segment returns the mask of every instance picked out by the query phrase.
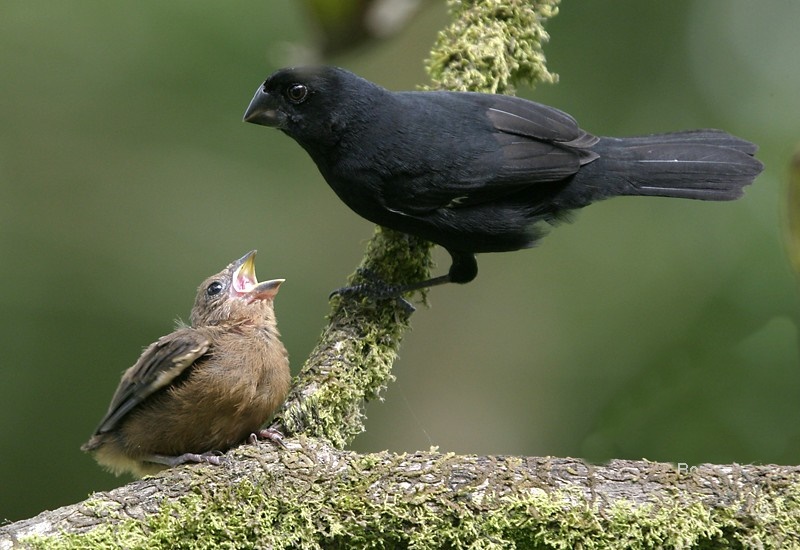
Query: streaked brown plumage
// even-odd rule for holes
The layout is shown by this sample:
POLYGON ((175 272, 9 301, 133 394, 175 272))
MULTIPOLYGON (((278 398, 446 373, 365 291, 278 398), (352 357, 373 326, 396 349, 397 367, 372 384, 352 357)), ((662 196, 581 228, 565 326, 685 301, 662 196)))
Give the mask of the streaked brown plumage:
POLYGON ((98 462, 117 474, 128 471, 139 477, 170 466, 187 462, 219 463, 219 453, 255 435, 275 437, 269 430, 258 431, 287 396, 290 382, 287 352, 280 341, 272 301, 284 279, 277 279, 259 283, 256 278, 252 251, 200 285, 191 316, 191 326, 179 325, 175 331, 149 346, 134 365, 125 372, 112 400, 108 411, 94 434, 81 449, 92 453, 98 462))

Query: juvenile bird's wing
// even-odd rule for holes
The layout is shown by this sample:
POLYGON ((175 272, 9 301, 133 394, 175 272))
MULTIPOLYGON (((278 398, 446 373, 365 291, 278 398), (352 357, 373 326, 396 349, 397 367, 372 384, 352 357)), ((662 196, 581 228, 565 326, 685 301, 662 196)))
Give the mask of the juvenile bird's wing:
POLYGON ((439 152, 442 163, 451 165, 438 176, 434 167, 420 178, 399 178, 383 189, 387 208, 412 215, 443 208, 457 208, 494 201, 535 185, 563 180, 575 174, 581 167, 599 156, 590 149, 600 139, 581 129, 575 119, 563 111, 518 97, 486 94, 433 92, 426 98, 449 114, 431 125, 439 134, 425 137, 436 142, 428 148, 439 152))
POLYGON ((197 331, 189 327, 185 327, 159 339, 148 347, 134 365, 126 371, 111 401, 108 412, 102 420, 95 433, 100 434, 112 430, 135 407, 155 392, 169 385, 191 365, 208 351, 210 344, 209 340, 197 331))

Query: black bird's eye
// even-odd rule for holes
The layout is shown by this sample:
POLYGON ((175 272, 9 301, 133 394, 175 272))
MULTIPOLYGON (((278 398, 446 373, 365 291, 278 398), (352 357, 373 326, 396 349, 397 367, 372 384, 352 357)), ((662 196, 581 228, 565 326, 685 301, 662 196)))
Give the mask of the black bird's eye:
POLYGON ((205 293, 209 296, 214 296, 220 293, 224 288, 223 284, 217 281, 213 281, 207 288, 205 293))
POLYGON ((304 84, 295 83, 288 86, 285 93, 288 99, 292 102, 296 104, 301 103, 306 100, 309 94, 308 88, 304 84))

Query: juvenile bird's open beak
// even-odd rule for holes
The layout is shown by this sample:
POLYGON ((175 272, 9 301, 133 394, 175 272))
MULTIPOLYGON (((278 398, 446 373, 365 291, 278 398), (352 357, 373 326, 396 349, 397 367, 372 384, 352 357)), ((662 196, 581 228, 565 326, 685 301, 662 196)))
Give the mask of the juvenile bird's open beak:
POLYGON ((264 89, 261 85, 257 90, 245 112, 243 119, 244 121, 265 126, 282 128, 286 121, 286 115, 278 109, 273 98, 264 89))
POLYGON ((275 279, 266 281, 259 283, 256 276, 255 269, 255 262, 256 250, 252 250, 234 263, 233 280, 231 286, 231 292, 235 295, 244 298, 248 303, 258 300, 262 300, 273 299, 277 293, 280 286, 286 279, 275 279))

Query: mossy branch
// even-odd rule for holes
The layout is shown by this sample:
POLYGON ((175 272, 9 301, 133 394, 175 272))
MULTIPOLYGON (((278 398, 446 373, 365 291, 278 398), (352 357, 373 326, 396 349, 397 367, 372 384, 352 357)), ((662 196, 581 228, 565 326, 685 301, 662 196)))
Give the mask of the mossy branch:
POLYGON ((267 444, 241 446, 229 454, 225 466, 182 466, 106 493, 94 494, 89 500, 0 528, 0 549, 22 541, 29 547, 53 550, 73 548, 274 548, 463 548, 486 549, 531 548, 796 548, 800 541, 800 467, 700 465, 692 468, 642 461, 614 461, 604 466, 593 466, 576 459, 460 456, 432 451, 409 454, 380 453, 363 455, 339 450, 316 439, 300 437, 290 441, 286 450, 267 444))
MULTIPOLYGON (((289 398, 277 417, 277 426, 290 434, 302 433, 326 439, 342 449, 363 430, 363 408, 365 401, 376 398, 392 378, 391 370, 411 313, 396 301, 353 300, 337 298, 320 341, 299 374, 289 398)), ((513 82, 552 82, 556 78, 546 68, 542 45, 548 38, 542 23, 557 13, 558 0, 525 1, 519 0, 450 0, 454 23, 439 34, 427 66, 435 88, 489 92, 511 92, 513 82)), ((362 266, 388 282, 412 282, 429 278, 430 243, 394 231, 378 228, 367 248, 362 266)), ((362 282, 361 276, 356 272, 350 282, 362 282)))
MULTIPOLYGON (((596 467, 575 459, 456 456, 433 451, 404 455, 385 453, 360 455, 342 450, 363 428, 363 403, 377 396, 391 379, 391 369, 411 313, 398 302, 334 298, 329 323, 276 419, 290 436, 285 450, 266 444, 242 446, 228 453, 224 466, 197 465, 174 468, 79 503, 0 527, 0 550, 21 546, 45 548, 458 548, 665 548, 800 547, 800 467, 702 465, 692 469, 657 463, 616 461, 596 467)), ((428 62, 434 88, 510 93, 514 82, 554 81, 545 66, 540 46, 547 38, 541 23, 556 13, 558 0, 449 0, 455 22, 441 34, 428 62)), ((430 243, 380 228, 370 242, 362 265, 390 283, 428 278, 430 243)))
POLYGON ((427 68, 433 82, 432 88, 460 91, 469 91, 491 93, 514 93, 514 83, 523 82, 532 86, 539 82, 557 82, 557 75, 548 71, 542 47, 550 38, 542 25, 546 20, 557 15, 559 0, 447 0, 454 17, 451 25, 439 33, 436 43, 427 62, 427 68))
MULTIPOLYGON (((375 301, 371 299, 335 296, 328 324, 319 342, 302 368, 284 405, 276 417, 276 427, 290 434, 302 433, 313 437, 324 438, 341 449, 363 430, 363 407, 365 402, 377 398, 388 382, 392 380, 391 368, 397 356, 403 333, 408 327, 411 313, 400 300, 375 301)), ((429 243, 387 229, 377 228, 369 243, 361 266, 385 281, 413 281, 427 278, 430 264, 429 243)), ((362 282, 362 277, 358 272, 349 279, 352 284, 362 282)))

